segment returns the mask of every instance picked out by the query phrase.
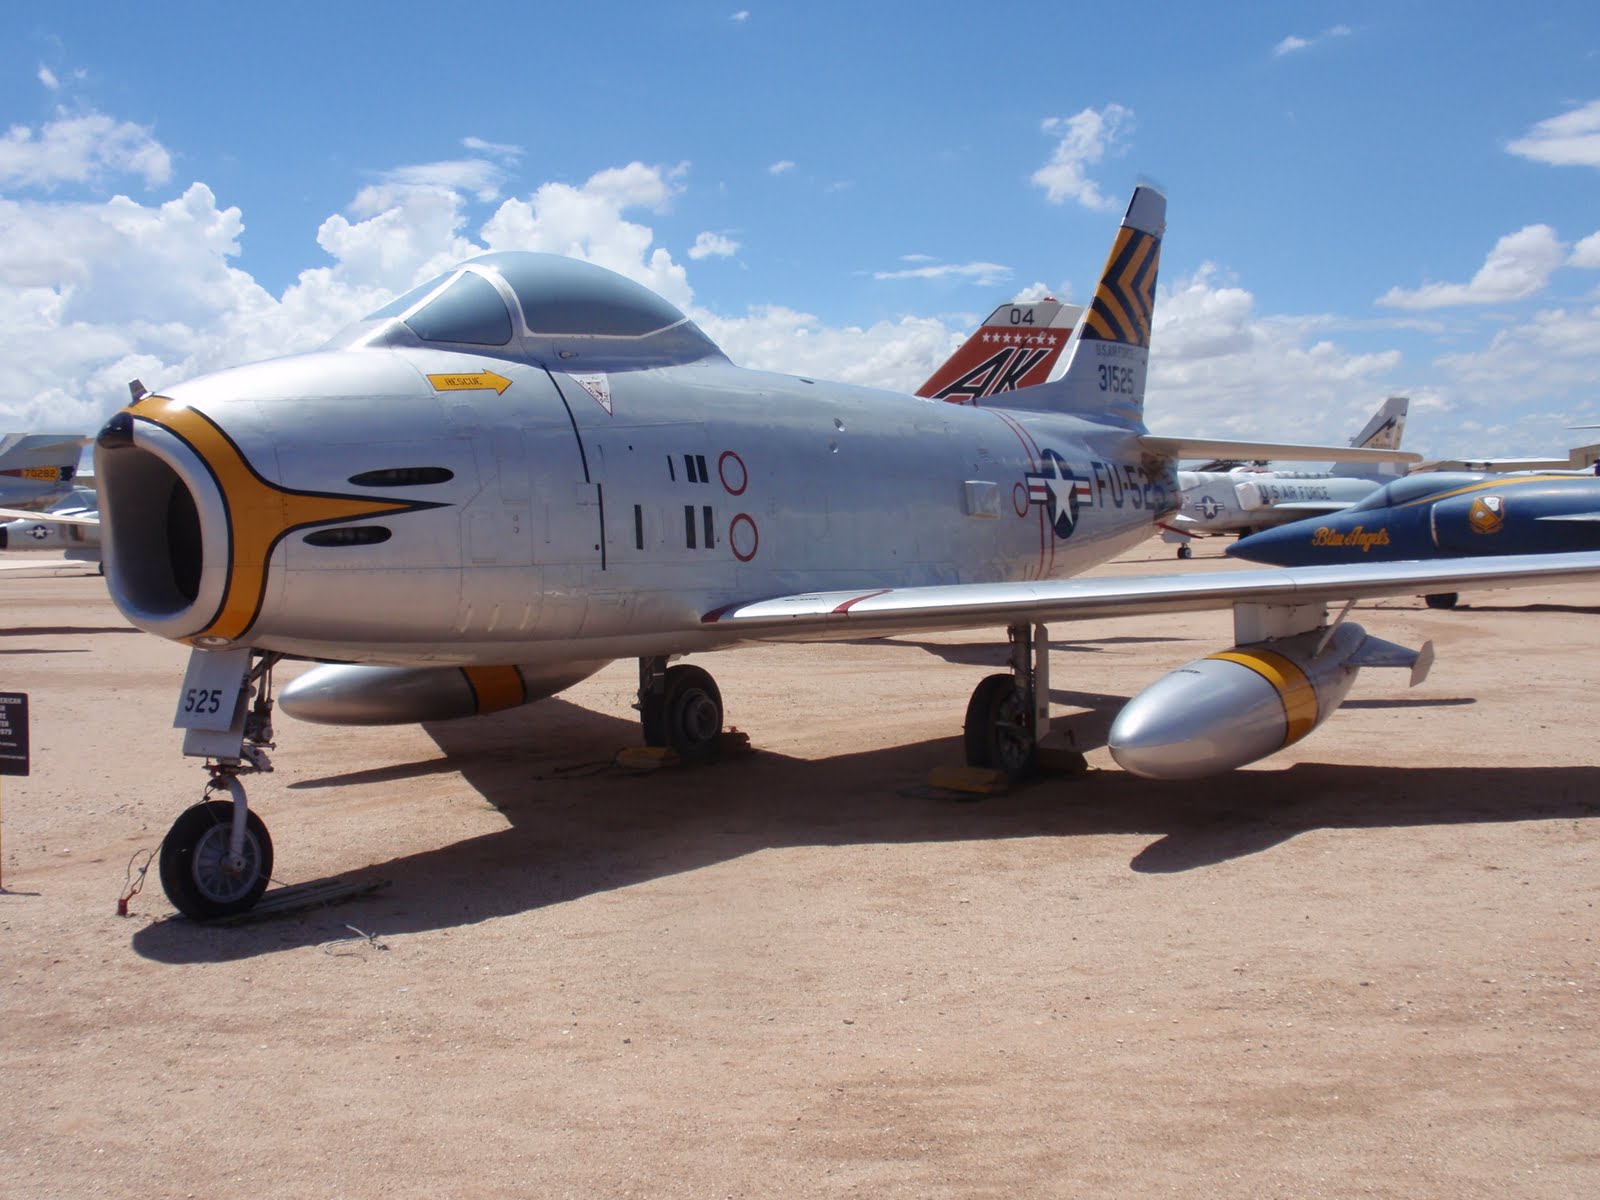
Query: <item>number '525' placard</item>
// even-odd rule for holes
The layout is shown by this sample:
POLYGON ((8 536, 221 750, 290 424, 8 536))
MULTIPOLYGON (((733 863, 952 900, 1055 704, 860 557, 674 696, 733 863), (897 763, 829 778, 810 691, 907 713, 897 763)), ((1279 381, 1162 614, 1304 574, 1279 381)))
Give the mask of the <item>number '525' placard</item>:
POLYGON ((176 728, 221 732, 231 730, 239 713, 243 694, 242 687, 249 657, 248 647, 235 650, 199 651, 191 654, 173 723, 176 728))

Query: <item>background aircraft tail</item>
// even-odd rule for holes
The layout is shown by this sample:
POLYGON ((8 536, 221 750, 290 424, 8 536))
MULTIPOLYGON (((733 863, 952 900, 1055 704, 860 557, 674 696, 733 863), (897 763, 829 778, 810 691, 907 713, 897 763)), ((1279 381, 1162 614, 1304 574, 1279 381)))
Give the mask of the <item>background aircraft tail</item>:
POLYGON ((971 405, 986 397, 1046 382, 1065 348, 1083 308, 1047 298, 1042 300, 1001 304, 980 327, 914 394, 921 397, 971 405))
POLYGON ((1067 366, 1060 379, 1005 397, 1005 406, 1034 411, 1064 412, 1142 430, 1147 363, 1161 241, 1165 226, 1166 197, 1151 187, 1141 186, 1135 190, 1080 331, 1071 346, 1067 366))
MULTIPOLYGON (((1377 410, 1364 428, 1350 443, 1351 447, 1396 450, 1400 449, 1409 403, 1408 397, 1389 397, 1377 410)), ((1336 475, 1404 474, 1405 466, 1398 464, 1382 464, 1375 468, 1373 464, 1342 461, 1333 463, 1331 470, 1336 475)))

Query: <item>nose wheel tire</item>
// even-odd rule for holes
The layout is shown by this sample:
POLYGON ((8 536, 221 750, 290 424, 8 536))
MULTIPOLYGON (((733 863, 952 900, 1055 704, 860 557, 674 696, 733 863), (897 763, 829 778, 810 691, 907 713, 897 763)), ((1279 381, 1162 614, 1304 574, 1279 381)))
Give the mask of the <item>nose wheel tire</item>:
POLYGON ((182 914, 200 922, 243 913, 254 906, 268 885, 273 863, 273 848, 266 827, 254 811, 247 812, 243 846, 238 861, 231 859, 230 846, 234 806, 232 801, 213 800, 199 803, 179 815, 161 846, 159 865, 161 882, 168 899, 182 914))
POLYGON ((1000 769, 1013 779, 1021 779, 1032 772, 1036 754, 1036 741, 1029 723, 1027 700, 1012 675, 998 674, 985 678, 973 693, 967 709, 964 730, 965 757, 969 766, 1000 769))
POLYGON ((1424 595, 1425 603, 1427 607, 1435 609, 1452 609, 1456 607, 1458 602, 1458 593, 1437 593, 1424 595))
POLYGON ((1189 545, 1185 544, 1178 547, 1176 554, 1178 559, 1187 560, 1193 558, 1193 550, 1189 545))
POLYGON ((714 758, 719 748, 724 716, 720 692, 710 674, 697 667, 682 665, 667 669, 661 695, 646 697, 641 704, 641 722, 646 745, 671 747, 686 762, 705 762, 714 758))

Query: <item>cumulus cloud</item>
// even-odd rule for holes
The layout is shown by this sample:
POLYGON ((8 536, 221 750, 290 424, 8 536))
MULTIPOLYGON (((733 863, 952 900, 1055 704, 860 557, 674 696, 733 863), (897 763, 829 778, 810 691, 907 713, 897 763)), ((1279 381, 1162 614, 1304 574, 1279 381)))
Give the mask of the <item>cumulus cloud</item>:
POLYGON ((1549 225, 1531 225, 1501 238, 1471 281, 1465 284, 1433 283, 1411 290, 1394 287, 1378 299, 1378 303, 1390 307, 1421 310, 1455 306, 1501 303, 1527 298, 1543 290, 1554 271, 1566 262, 1568 248, 1549 225))
POLYGON ((43 86, 52 91, 59 90, 60 84, 56 75, 46 65, 40 65, 36 76, 43 86))
MULTIPOLYGON (((1002 265, 984 262, 974 262, 963 264, 936 264, 922 265, 890 271, 877 271, 872 277, 877 280, 893 280, 916 279, 935 280, 955 278, 983 286, 993 286, 1011 277, 1013 270, 1002 265)), ((909 256, 916 259, 923 256, 909 256)))
POLYGON ((750 14, 748 10, 740 10, 731 14, 729 18, 730 22, 744 24, 749 18, 750 14))
POLYGON ((791 171, 795 168, 796 163, 790 160, 784 159, 772 163, 767 169, 769 174, 778 175, 791 171))
POLYGON ((631 165, 600 172, 581 185, 547 184, 526 200, 506 200, 475 234, 468 226, 468 195, 449 186, 471 186, 474 174, 435 171, 434 166, 390 171, 384 183, 364 189, 348 209, 325 219, 315 235, 333 265, 305 269, 280 296, 271 295, 236 265, 246 224, 239 208, 223 207, 201 182, 162 204, 143 205, 122 195, 91 204, 0 200, 0 317, 8 331, 8 353, 0 364, 0 418, 8 425, 93 429, 126 401, 126 382, 136 376, 154 387, 231 365, 312 348, 407 287, 487 248, 547 249, 587 258, 627 274, 686 306, 693 299, 683 269, 653 242, 652 230, 625 219, 627 209, 660 207, 681 187, 682 169, 631 165))
POLYGON ((62 184, 86 184, 111 176, 139 175, 150 188, 166 182, 172 173, 169 153, 154 139, 148 129, 95 112, 73 115, 63 112, 37 130, 13 124, 0 139, 0 187, 53 189, 62 184))
POLYGON ((1330 40, 1349 36, 1352 32, 1349 26, 1336 25, 1310 38, 1293 35, 1287 36, 1274 46, 1272 51, 1273 57, 1281 57, 1311 48, 1316 45, 1324 43, 1330 40))
POLYGON ((1057 204, 1074 201, 1092 210, 1109 211, 1116 208, 1116 201, 1106 196, 1087 174, 1087 169, 1099 163, 1133 125, 1133 111, 1114 103, 1098 111, 1088 107, 1069 118, 1051 117, 1040 123, 1043 132, 1058 139, 1048 164, 1033 173, 1031 182, 1044 189, 1050 202, 1057 204))
POLYGON ((699 233, 695 242, 688 252, 690 258, 697 261, 710 257, 730 257, 738 251, 739 243, 722 235, 707 231, 699 233))
POLYGON ((681 191, 686 165, 671 168, 634 163, 597 172, 579 188, 563 183, 545 183, 527 200, 513 198, 504 202, 482 229, 483 239, 493 249, 530 249, 578 257, 612 269, 646 285, 683 308, 693 297, 684 269, 664 248, 652 247, 654 233, 649 227, 626 219, 623 214, 634 207, 660 211, 681 191))
POLYGON ((1579 268, 1600 269, 1600 231, 1579 241, 1573 249, 1568 265, 1579 268))
POLYGON ((1600 100, 1593 100, 1568 112, 1539 122, 1524 136, 1508 144, 1507 148, 1511 153, 1537 161, 1554 165, 1600 166, 1600 100))
POLYGON ((1153 429, 1334 445, 1346 442, 1382 396, 1390 391, 1402 357, 1396 349, 1367 354, 1350 351, 1330 336, 1326 317, 1283 318, 1259 315, 1253 294, 1237 285, 1219 281, 1217 268, 1207 263, 1193 275, 1160 287, 1153 328, 1146 418, 1153 429))

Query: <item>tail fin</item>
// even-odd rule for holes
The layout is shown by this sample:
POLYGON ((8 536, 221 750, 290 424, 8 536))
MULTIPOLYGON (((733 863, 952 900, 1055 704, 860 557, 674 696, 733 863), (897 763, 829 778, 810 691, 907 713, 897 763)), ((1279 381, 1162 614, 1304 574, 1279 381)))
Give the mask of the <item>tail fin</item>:
POLYGON ((1142 430, 1147 362, 1161 240, 1165 227, 1166 197, 1149 186, 1136 187, 1062 378, 1006 399, 1008 406, 1034 411, 1066 412, 1142 430))
MULTIPOLYGON (((1409 403, 1408 397, 1389 397, 1377 410, 1364 428, 1349 444, 1353 447, 1398 450, 1401 444, 1409 403)), ((1396 475, 1405 473, 1404 465, 1382 464, 1375 468, 1372 463, 1335 462, 1330 470, 1336 475, 1396 475)))
POLYGON ((86 436, 74 434, 29 434, 17 433, 0 437, 0 502, 19 507, 39 507, 63 496, 70 490, 83 448, 90 441, 86 436))
POLYGON ((1047 298, 1043 301, 1002 303, 972 336, 915 392, 917 396, 970 405, 983 398, 1045 382, 1065 348, 1083 308, 1047 298))

